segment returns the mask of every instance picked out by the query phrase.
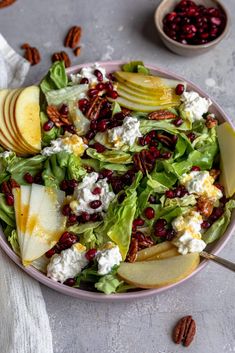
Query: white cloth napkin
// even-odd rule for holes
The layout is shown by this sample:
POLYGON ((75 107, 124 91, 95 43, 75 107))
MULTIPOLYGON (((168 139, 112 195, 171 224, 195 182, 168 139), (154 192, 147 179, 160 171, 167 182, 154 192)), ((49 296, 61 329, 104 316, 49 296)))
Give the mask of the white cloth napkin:
MULTIPOLYGON (((39 284, 28 276, 21 270, 0 250, 0 353, 53 353, 52 340, 52 336, 45 304, 39 284)), ((29 70, 29 63, 14 51, 0 34, 0 88, 15 87, 19 87, 23 82, 29 70)))

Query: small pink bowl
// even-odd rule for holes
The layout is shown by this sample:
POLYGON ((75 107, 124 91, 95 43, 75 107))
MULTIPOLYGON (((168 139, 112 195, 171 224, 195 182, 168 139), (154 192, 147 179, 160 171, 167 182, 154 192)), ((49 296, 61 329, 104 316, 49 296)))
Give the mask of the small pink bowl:
MULTIPOLYGON (((54 281, 50 279, 40 272, 31 266, 27 268, 23 267, 20 258, 14 253, 1 229, 0 230, 0 246, 7 255, 10 258, 29 275, 43 284, 59 292, 81 299, 103 302, 116 302, 132 300, 140 298, 145 298, 162 292, 171 288, 173 288, 183 283, 203 269, 207 263, 207 260, 202 260, 200 264, 196 270, 186 278, 174 284, 157 289, 137 290, 131 292, 119 294, 105 295, 101 293, 85 291, 80 289, 72 288, 54 281)), ((167 71, 151 65, 147 65, 152 74, 187 82, 188 89, 191 90, 197 91, 200 95, 211 99, 213 103, 213 108, 210 110, 219 118, 220 122, 227 121, 232 125, 232 123, 228 117, 218 104, 199 88, 191 82, 167 70, 167 71)), ((231 222, 223 237, 208 247, 208 250, 216 254, 226 245, 235 229, 235 212, 233 212, 231 222)), ((119 61, 114 62, 99 62, 100 65, 106 68, 107 72, 112 72, 120 69, 120 67, 126 62, 119 61)), ((93 65, 91 64, 85 64, 83 65, 75 66, 67 70, 68 74, 75 73, 82 67, 93 65)))
POLYGON ((177 54, 183 56, 194 56, 202 54, 207 52, 212 49, 220 43, 226 36, 229 30, 230 24, 230 18, 229 13, 225 6, 223 2, 218 0, 194 0, 195 3, 199 5, 203 5, 206 7, 213 7, 220 8, 224 13, 227 19, 226 24, 224 30, 219 37, 212 41, 205 44, 197 45, 182 44, 174 40, 167 36, 163 30, 163 20, 166 14, 172 12, 179 0, 163 0, 157 8, 155 12, 155 24, 161 39, 168 49, 177 54))

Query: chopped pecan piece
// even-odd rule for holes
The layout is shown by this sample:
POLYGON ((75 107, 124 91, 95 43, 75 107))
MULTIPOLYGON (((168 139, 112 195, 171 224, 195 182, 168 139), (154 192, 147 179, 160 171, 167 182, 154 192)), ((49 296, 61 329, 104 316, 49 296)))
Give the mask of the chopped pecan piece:
POLYGON ((158 110, 153 112, 148 115, 148 119, 153 120, 160 120, 173 119, 177 118, 177 115, 167 110, 158 110))
POLYGON ((152 157, 151 152, 146 150, 142 150, 141 152, 137 153, 134 154, 133 159, 134 165, 136 169, 141 171, 144 174, 153 170, 155 164, 155 160, 152 157))
POLYGON ((25 43, 20 47, 25 50, 25 54, 24 55, 25 59, 29 61, 31 65, 35 65, 39 63, 41 59, 40 54, 38 49, 34 47, 32 47, 27 43, 25 43))
POLYGON ((104 99, 102 97, 98 96, 96 96, 91 102, 90 108, 88 110, 86 114, 86 117, 91 120, 95 120, 98 119, 99 115, 103 105, 104 99))
POLYGON ((74 26, 69 30, 64 43, 65 47, 69 47, 73 49, 76 47, 80 40, 82 31, 81 27, 77 26, 74 26))
POLYGON ((0 3, 0 8, 3 8, 11 5, 17 0, 1 0, 0 3))
POLYGON ((170 137, 163 134, 158 133, 156 136, 157 139, 164 145, 168 147, 172 147, 173 143, 172 139, 170 137))
POLYGON ((138 247, 138 240, 134 238, 132 238, 130 245, 128 254, 126 260, 129 262, 135 262, 137 257, 138 247))
POLYGON ((71 124, 71 123, 68 119, 67 115, 62 115, 55 106, 49 105, 47 107, 47 114, 49 118, 57 127, 66 126, 70 126, 71 124))
POLYGON ((197 210, 199 211, 201 215, 208 218, 212 213, 213 209, 214 206, 212 201, 207 198, 203 196, 200 196, 197 201, 197 210))
POLYGON ((125 108, 122 107, 121 109, 124 116, 126 116, 130 115, 130 111, 131 112, 129 109, 125 108))
POLYGON ((145 236, 142 232, 138 231, 134 233, 133 233, 132 237, 138 240, 138 250, 150 247, 154 245, 154 243, 152 239, 148 236, 145 236))
POLYGON ((173 332, 173 340, 176 344, 180 344, 181 343, 186 347, 190 345, 194 338, 196 331, 196 324, 195 322, 192 318, 192 316, 186 316, 182 318, 181 318, 176 325, 173 332))
POLYGON ((60 61, 64 61, 64 64, 66 68, 70 67, 71 66, 71 62, 69 57, 67 53, 64 51, 60 51, 62 52, 57 52, 53 54, 51 60, 53 61, 51 62, 60 61))
POLYGON ((213 177, 215 181, 217 179, 220 174, 220 170, 212 169, 211 169, 209 173, 211 177, 213 177))
POLYGON ((73 51, 75 56, 79 56, 81 52, 81 47, 80 46, 76 48, 75 47, 74 51, 73 51))
POLYGON ((209 129, 214 127, 218 125, 218 121, 213 117, 215 116, 209 115, 206 117, 206 125, 208 129, 209 127, 209 129))

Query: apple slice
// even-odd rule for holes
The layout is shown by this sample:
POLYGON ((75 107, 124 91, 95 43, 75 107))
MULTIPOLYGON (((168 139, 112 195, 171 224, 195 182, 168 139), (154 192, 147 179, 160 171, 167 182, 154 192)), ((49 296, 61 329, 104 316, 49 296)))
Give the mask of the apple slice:
POLYGON ((171 242, 167 241, 160 243, 151 247, 138 251, 136 261, 143 261, 147 259, 148 258, 159 255, 159 254, 164 252, 175 248, 175 247, 171 242))
POLYGON ((132 102, 141 104, 145 105, 154 106, 158 105, 167 104, 177 103, 178 106, 180 103, 180 97, 172 94, 167 96, 162 95, 154 100, 153 99, 149 99, 149 97, 146 93, 145 97, 144 95, 141 97, 137 97, 132 94, 127 93, 126 91, 118 88, 117 91, 119 96, 132 102))
POLYGON ((198 253, 191 253, 186 255, 181 255, 165 259, 151 261, 130 263, 122 262, 119 267, 117 272, 121 279, 128 283, 140 288, 157 288, 169 285, 177 282, 185 278, 191 274, 195 270, 198 265, 200 261, 200 257, 198 253))
POLYGON ((179 84, 187 85, 185 84, 187 83, 179 81, 156 76, 146 75, 141 74, 137 73, 123 72, 115 72, 114 76, 116 77, 119 82, 127 82, 132 85, 138 88, 140 88, 146 91, 154 91, 160 88, 174 88, 179 84))
POLYGON ((18 89, 12 96, 9 107, 9 119, 10 127, 13 133, 14 133, 15 139, 17 139, 18 144, 24 149, 25 149, 27 154, 34 154, 38 151, 37 150, 32 148, 32 146, 26 144, 22 139, 18 132, 16 127, 14 118, 16 101, 19 95, 23 89, 18 89))
POLYGON ((222 169, 221 177, 221 181, 225 188, 225 192, 227 197, 232 197, 235 192, 235 177, 234 179, 235 171, 235 161, 234 157, 235 151, 235 131, 231 125, 227 121, 217 127, 217 131, 220 150, 221 160, 221 171, 222 169))
POLYGON ((113 102, 114 101, 120 104, 120 106, 127 108, 134 111, 149 112, 158 111, 156 110, 164 109, 168 109, 174 107, 172 106, 177 106, 180 104, 178 103, 164 104, 155 106, 145 105, 133 102, 126 99, 122 97, 118 97, 118 98, 114 100, 109 98, 109 100, 113 102))
POLYGON ((14 90, 10 90, 5 99, 3 110, 4 112, 4 122, 6 127, 8 131, 9 137, 17 150, 19 152, 23 155, 25 154, 26 156, 27 152, 27 149, 24 148, 24 146, 22 146, 19 139, 17 135, 15 135, 14 131, 12 128, 10 120, 11 120, 10 115, 10 105, 13 97, 16 92, 17 94, 18 90, 16 89, 12 89, 14 90))
POLYGON ((19 95, 16 101, 14 119, 16 126, 18 132, 24 142, 25 143, 30 146, 34 149, 39 152, 41 147, 41 136, 40 117, 39 113, 40 109, 39 102, 39 87, 35 86, 31 86, 24 89, 19 95))
POLYGON ((180 254, 178 251, 177 247, 175 247, 171 249, 160 253, 146 259, 145 261, 147 261, 158 260, 172 257, 177 256, 181 255, 180 254))
POLYGON ((12 141, 7 128, 5 124, 4 117, 4 103, 7 96, 10 91, 6 89, 2 90, 0 90, 0 144, 7 150, 11 150, 15 152, 19 152, 13 141, 12 141))

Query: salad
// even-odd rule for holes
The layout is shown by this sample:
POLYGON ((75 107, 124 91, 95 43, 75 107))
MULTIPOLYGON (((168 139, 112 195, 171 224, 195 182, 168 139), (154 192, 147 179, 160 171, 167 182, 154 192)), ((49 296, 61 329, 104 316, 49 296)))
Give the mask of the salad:
POLYGON ((219 124, 216 116, 211 112, 212 102, 193 91, 188 91, 186 83, 152 75, 142 62, 137 61, 123 65, 120 71, 109 73, 98 64, 80 69, 79 73, 67 75, 63 62, 55 62, 38 86, 0 91, 0 166, 1 170, 0 179, 0 219, 3 230, 15 253, 19 255, 24 266, 33 266, 50 278, 64 285, 108 294, 124 292, 138 288, 155 288, 174 283, 188 276, 200 263, 200 252, 223 235, 229 223, 235 202, 232 198, 235 187, 231 172, 235 167, 234 162, 226 151, 228 147, 235 150, 234 132, 228 123, 219 124))

